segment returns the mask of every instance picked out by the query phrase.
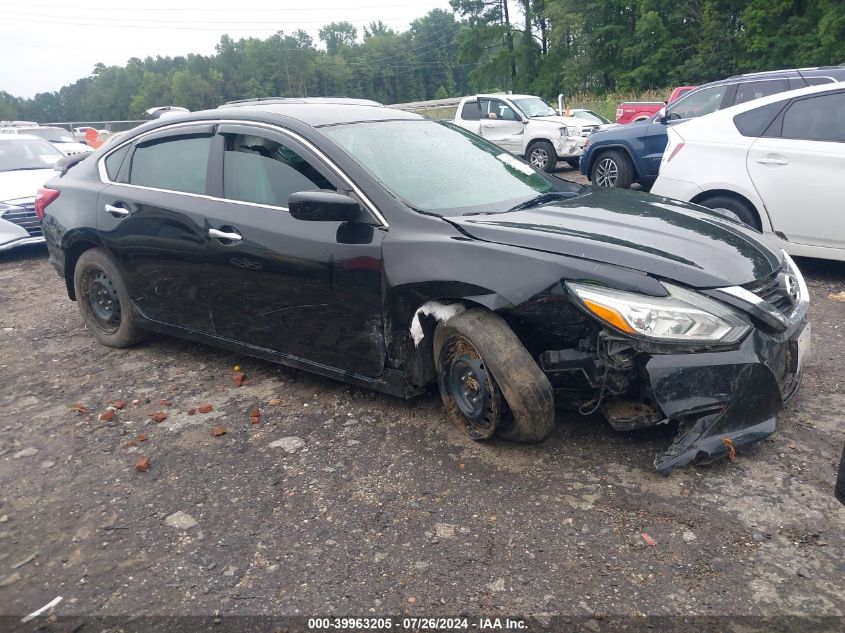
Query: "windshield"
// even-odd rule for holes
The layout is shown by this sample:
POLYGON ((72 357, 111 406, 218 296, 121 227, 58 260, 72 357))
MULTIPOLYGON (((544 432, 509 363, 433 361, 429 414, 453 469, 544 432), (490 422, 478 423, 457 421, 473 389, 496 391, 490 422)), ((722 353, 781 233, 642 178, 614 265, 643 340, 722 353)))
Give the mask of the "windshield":
POLYGON ((581 110, 573 112, 573 116, 579 118, 587 120, 593 123, 600 124, 609 124, 610 121, 599 115, 591 111, 585 110, 581 110))
POLYGON ((451 124, 427 120, 407 120, 347 124, 321 128, 321 131, 336 142, 376 179, 395 195, 415 210, 443 216, 502 212, 544 193, 555 191, 579 193, 584 189, 579 185, 543 175, 521 161, 480 137, 451 124))
POLYGON ((28 169, 45 169, 52 168, 59 159, 63 158, 63 154, 45 141, 34 139, 18 139, 14 140, 0 139, 0 172, 4 172, 28 169))
POLYGON ((514 99, 513 102, 526 116, 530 118, 548 116, 556 116, 557 112, 539 98, 535 97, 520 99, 514 99))

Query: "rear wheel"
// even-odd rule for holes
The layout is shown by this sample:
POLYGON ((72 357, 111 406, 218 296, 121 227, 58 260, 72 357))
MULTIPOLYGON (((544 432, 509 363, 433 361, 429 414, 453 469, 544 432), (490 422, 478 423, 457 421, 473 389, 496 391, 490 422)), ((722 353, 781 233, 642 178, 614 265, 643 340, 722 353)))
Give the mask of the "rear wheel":
POLYGON ((448 417, 474 440, 487 439, 497 432, 503 438, 513 441, 533 443, 544 440, 554 427, 554 402, 552 388, 547 378, 513 332, 500 316, 478 308, 466 311, 438 325, 433 338, 434 359, 441 394, 448 417))
POLYGON ((545 172, 552 172, 556 166, 557 162, 557 156, 553 145, 547 141, 536 141, 530 145, 526 154, 526 158, 532 166, 545 172))
POLYGON ((74 273, 74 282, 79 309, 85 322, 97 340, 104 345, 117 348, 126 347, 138 342, 144 338, 146 333, 135 326, 134 319, 131 310, 129 295, 121 275, 114 261, 103 249, 94 248, 84 252, 77 261, 74 273))
POLYGON ((748 204, 734 197, 722 195, 714 195, 699 201, 698 203, 709 208, 723 213, 734 218, 751 227, 761 230, 761 222, 755 210, 751 208, 748 204))
POLYGON ((618 188, 630 188, 633 181, 633 166, 630 160, 624 153, 617 151, 608 151, 601 154, 596 158, 591 171, 591 180, 594 185, 603 187, 618 188))

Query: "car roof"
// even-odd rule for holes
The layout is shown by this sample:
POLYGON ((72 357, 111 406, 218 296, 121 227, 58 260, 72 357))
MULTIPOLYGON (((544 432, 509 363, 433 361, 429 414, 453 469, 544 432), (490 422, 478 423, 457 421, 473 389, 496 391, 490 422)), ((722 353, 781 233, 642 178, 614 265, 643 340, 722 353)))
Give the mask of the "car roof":
POLYGON ((296 120, 313 127, 359 122, 369 122, 393 120, 421 120, 426 118, 417 114, 379 105, 362 105, 348 101, 313 102, 293 101, 280 102, 270 100, 231 106, 222 106, 215 110, 205 111, 201 114, 215 113, 217 117, 225 116, 226 111, 231 111, 234 116, 241 119, 247 112, 265 116, 280 115, 296 120))
POLYGON ((363 105, 382 106, 383 104, 373 100, 356 98, 342 97, 281 97, 272 96, 268 97, 262 97, 229 101, 220 106, 221 108, 226 107, 240 107, 262 103, 307 104, 326 104, 349 105, 363 105))
MULTIPOLYGON (((827 66, 808 68, 767 71, 736 75, 723 79, 700 85, 694 92, 709 87, 723 85, 730 85, 747 81, 755 80, 776 79, 802 76, 807 77, 829 77, 837 81, 845 81, 845 65, 841 66, 827 66)), ((689 92, 684 98, 693 93, 689 92)))
POLYGON ((536 98, 541 98, 534 95, 521 94, 501 93, 480 93, 471 97, 472 98, 506 98, 513 99, 536 98))

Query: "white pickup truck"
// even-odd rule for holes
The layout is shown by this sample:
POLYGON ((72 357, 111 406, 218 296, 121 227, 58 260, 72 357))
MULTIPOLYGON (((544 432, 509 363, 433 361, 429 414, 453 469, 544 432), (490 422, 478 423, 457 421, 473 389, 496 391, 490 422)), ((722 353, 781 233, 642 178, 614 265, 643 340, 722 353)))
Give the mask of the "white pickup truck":
POLYGON ((577 167, 587 137, 599 125, 574 117, 560 116, 539 97, 527 95, 501 94, 480 94, 462 99, 458 107, 454 120, 455 124, 479 135, 511 153, 524 157, 533 166, 547 172, 553 171, 558 161, 563 160, 573 167, 577 167))

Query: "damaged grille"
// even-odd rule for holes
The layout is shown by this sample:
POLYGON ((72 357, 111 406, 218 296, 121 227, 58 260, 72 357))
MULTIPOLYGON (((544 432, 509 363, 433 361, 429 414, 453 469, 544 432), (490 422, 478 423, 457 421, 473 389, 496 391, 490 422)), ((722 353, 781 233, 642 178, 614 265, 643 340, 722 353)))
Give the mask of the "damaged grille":
POLYGON ((781 269, 768 276, 741 286, 753 293, 779 310, 781 313, 786 314, 792 310, 793 305, 788 293, 785 285, 782 281, 781 276, 785 270, 781 269))
POLYGON ((1 215, 2 219, 17 225, 25 229, 31 237, 42 237, 42 231, 41 221, 37 216, 35 212, 34 201, 28 203, 20 204, 6 211, 1 215))
POLYGON ((597 125, 587 125, 582 127, 582 134, 581 132, 582 137, 587 137, 592 133, 598 130, 599 126, 597 125))

